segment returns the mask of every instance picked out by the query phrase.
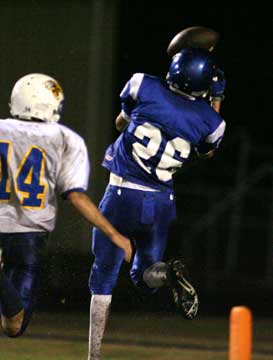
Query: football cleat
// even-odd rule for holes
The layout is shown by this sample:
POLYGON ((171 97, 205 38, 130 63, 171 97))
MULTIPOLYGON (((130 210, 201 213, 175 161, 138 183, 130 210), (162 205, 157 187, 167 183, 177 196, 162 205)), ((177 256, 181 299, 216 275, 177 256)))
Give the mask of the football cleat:
POLYGON ((182 311, 182 313, 185 319, 193 319, 197 316, 199 302, 198 300, 198 296, 193 286, 191 285, 186 267, 179 258, 170 260, 168 263, 169 269, 169 285, 172 291, 175 303, 178 311, 182 311))

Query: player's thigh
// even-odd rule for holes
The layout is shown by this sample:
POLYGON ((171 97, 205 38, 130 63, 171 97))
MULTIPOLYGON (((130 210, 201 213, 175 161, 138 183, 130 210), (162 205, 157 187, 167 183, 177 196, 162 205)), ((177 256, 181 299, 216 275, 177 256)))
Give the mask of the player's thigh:
POLYGON ((136 234, 135 241, 135 245, 136 249, 134 257, 132 266, 132 270, 139 269, 137 270, 144 271, 148 267, 158 261, 162 260, 166 248, 167 240, 167 229, 164 229, 164 232, 161 232, 159 236, 154 230, 152 230, 145 232, 140 232, 136 234))
MULTIPOLYGON (((139 226, 141 207, 141 200, 139 192, 131 189, 121 188, 114 186, 108 186, 106 190, 103 198, 99 206, 100 211, 119 232, 131 239, 133 238, 136 230, 139 226)), ((92 251, 95 257, 96 262, 101 262, 111 264, 116 263, 120 264, 124 257, 124 252, 114 244, 112 242, 105 234, 95 227, 92 233, 92 251)))
MULTIPOLYGON (((170 225, 176 216, 176 210, 173 195, 168 193, 155 194, 157 193, 149 195, 153 200, 148 202, 151 209, 152 218, 149 219, 152 225, 147 225, 143 224, 142 228, 137 233, 135 239, 136 251, 133 264, 133 267, 137 267, 144 269, 154 263, 162 260, 167 244, 168 236, 168 232, 170 225)), ((143 211, 147 212, 144 201, 144 207, 143 211)))
MULTIPOLYGON (((106 294, 111 293, 116 283, 121 265, 124 259, 124 252, 118 247, 102 232, 97 228, 93 228, 92 237, 92 252, 95 258, 91 270, 89 280, 89 287, 93 293, 106 294)), ((138 218, 137 213, 137 201, 132 201, 136 194, 133 190, 121 188, 114 186, 108 186, 99 207, 102 214, 124 235, 131 239, 132 239, 138 218)))
POLYGON ((109 185, 106 190, 104 195, 99 205, 99 208, 102 214, 124 235, 128 235, 134 232, 139 224, 141 218, 142 204, 142 200, 144 196, 144 192, 132 189, 125 188, 109 185))

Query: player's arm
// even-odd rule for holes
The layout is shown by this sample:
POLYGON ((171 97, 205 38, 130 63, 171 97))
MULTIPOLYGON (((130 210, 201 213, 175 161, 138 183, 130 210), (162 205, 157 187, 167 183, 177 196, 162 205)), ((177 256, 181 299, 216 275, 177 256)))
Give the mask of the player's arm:
POLYGON ((77 210, 90 224, 95 226, 103 232, 110 238, 112 242, 123 250, 125 254, 125 260, 129 263, 132 256, 132 246, 130 240, 125 237, 118 232, 111 224, 100 212, 96 205, 95 205, 87 194, 80 192, 73 192, 68 193, 67 196, 71 203, 77 210))
POLYGON ((222 100, 221 99, 213 98, 212 98, 210 102, 211 107, 218 113, 220 113, 221 104, 222 100))
POLYGON ((226 81, 224 73, 221 69, 218 68, 215 72, 215 76, 213 77, 213 81, 210 92, 210 104, 213 109, 218 113, 220 112, 221 104, 224 99, 224 94, 226 86, 226 81))
POLYGON ((115 121, 116 129, 121 132, 126 128, 129 122, 129 120, 125 117, 123 112, 121 111, 118 116, 117 116, 115 121))
POLYGON ((198 158, 203 159, 203 160, 208 159, 213 157, 215 152, 215 149, 214 149, 212 150, 211 150, 206 153, 201 153, 197 152, 197 154, 198 158))
POLYGON ((135 73, 131 78, 126 84, 120 94, 121 106, 122 110, 116 118, 115 122, 117 130, 121 132, 126 128, 131 120, 131 115, 133 111, 138 100, 138 92, 144 78, 144 73, 135 73))
POLYGON ((132 249, 130 241, 119 233, 99 211, 96 205, 92 201, 89 196, 84 193, 88 187, 90 168, 88 153, 84 140, 77 134, 72 131, 62 127, 65 141, 65 149, 62 156, 62 160, 57 175, 57 188, 59 193, 62 194, 63 198, 68 198, 71 203, 90 224, 96 226, 108 236, 112 242, 125 251, 125 260, 129 262, 132 254, 132 249))
POLYGON ((225 121, 220 118, 217 114, 213 113, 215 119, 218 119, 216 124, 218 125, 212 128, 213 131, 204 138, 200 143, 195 146, 194 147, 198 157, 201 159, 208 159, 213 157, 215 153, 221 142, 225 132, 226 125, 225 121))

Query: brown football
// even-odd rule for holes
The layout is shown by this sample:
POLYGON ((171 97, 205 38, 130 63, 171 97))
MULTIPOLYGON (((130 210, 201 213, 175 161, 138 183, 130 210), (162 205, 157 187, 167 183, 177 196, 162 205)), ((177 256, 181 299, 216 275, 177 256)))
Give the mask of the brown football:
POLYGON ((176 34, 170 42, 168 46, 167 51, 168 55, 172 57, 178 52, 185 48, 194 47, 198 47, 206 49, 210 51, 214 49, 217 44, 219 40, 219 33, 209 28, 201 26, 192 26, 194 27, 189 27, 183 30, 176 34))

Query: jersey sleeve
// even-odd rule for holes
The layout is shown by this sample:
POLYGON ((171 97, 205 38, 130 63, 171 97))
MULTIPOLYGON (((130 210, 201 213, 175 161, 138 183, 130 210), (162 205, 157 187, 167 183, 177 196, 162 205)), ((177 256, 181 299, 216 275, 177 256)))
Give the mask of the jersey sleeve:
POLYGON ((130 117, 133 110, 137 102, 139 89, 142 83, 144 77, 144 73, 135 73, 131 78, 126 84, 121 93, 120 94, 121 104, 121 108, 122 116, 128 121, 130 121, 130 117))
POLYGON ((86 191, 88 187, 89 178, 90 170, 90 166, 88 154, 86 146, 84 140, 78 135, 72 132, 65 135, 65 139, 64 150, 61 164, 60 169, 58 174, 57 185, 58 191, 63 195, 61 196, 66 197, 68 193, 73 191, 82 192, 86 191))
POLYGON ((216 128, 214 128, 212 132, 207 135, 204 140, 203 140, 196 146, 195 147, 196 152, 200 153, 201 154, 205 154, 212 150, 218 148, 223 138, 225 132, 226 124, 226 123, 223 119, 216 128))

